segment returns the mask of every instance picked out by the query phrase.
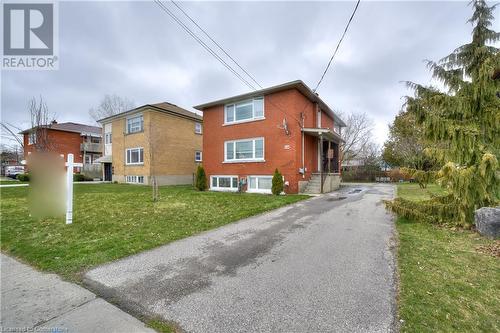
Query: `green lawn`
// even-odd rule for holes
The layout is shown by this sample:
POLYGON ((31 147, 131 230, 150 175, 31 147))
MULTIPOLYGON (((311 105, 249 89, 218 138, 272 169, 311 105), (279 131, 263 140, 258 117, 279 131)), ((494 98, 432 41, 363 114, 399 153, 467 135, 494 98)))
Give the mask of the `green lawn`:
POLYGON ((28 205, 28 187, 8 188, 1 188, 1 249, 41 269, 57 273, 69 279, 78 279, 80 272, 90 267, 149 249, 179 239, 307 198, 306 196, 292 195, 281 196, 212 192, 197 192, 190 187, 180 186, 160 187, 160 202, 153 203, 151 199, 151 187, 120 184, 75 184, 74 219, 73 225, 65 225, 63 217, 37 220, 29 216, 28 205))
MULTIPOLYGON (((496 241, 488 240, 471 231, 456 231, 427 224, 417 223, 400 218, 397 222, 400 243, 398 255, 400 278, 399 315, 403 319, 402 332, 500 332, 500 258, 487 254, 479 253, 476 249, 481 246, 492 246, 496 241)), ((422 200, 429 197, 429 193, 438 193, 442 190, 436 185, 429 185, 428 190, 421 190, 416 184, 400 184, 398 188, 398 195, 411 200, 422 200)))

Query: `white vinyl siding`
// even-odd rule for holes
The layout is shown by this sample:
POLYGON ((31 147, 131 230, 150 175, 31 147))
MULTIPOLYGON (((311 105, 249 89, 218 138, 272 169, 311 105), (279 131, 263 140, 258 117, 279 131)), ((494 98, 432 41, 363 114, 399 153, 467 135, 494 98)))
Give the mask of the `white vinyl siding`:
POLYGON ((127 119, 127 132, 128 134, 132 133, 141 132, 143 131, 143 115, 140 115, 128 118, 127 119))
POLYGON ((247 192, 267 193, 271 193, 272 183, 272 176, 248 176, 247 188, 247 192))
POLYGON ((195 162, 201 162, 202 160, 202 152, 200 151, 195 151, 195 162))
POLYGON ((126 164, 129 165, 143 164, 144 162, 144 157, 143 148, 128 148, 130 149, 126 149, 126 164))
POLYGON ((245 162, 260 161, 264 161, 264 138, 254 138, 252 139, 246 139, 230 141, 226 141, 224 145, 224 162, 245 162))
POLYGON ((224 123, 229 124, 249 121, 261 119, 264 119, 264 97, 257 97, 252 99, 251 99, 232 104, 225 105, 225 110, 224 123))
POLYGON ((127 183, 140 184, 144 184, 144 176, 128 175, 126 177, 126 181, 127 183))
POLYGON ((238 191, 238 178, 239 177, 235 176, 217 175, 219 176, 211 176, 210 179, 210 186, 211 190, 220 191, 238 191))

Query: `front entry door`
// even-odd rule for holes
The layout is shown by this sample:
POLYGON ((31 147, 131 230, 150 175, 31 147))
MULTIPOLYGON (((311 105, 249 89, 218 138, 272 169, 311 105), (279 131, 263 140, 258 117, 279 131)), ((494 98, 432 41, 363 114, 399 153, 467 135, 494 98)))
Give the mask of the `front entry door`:
POLYGON ((104 181, 112 181, 112 164, 110 163, 104 163, 104 181))

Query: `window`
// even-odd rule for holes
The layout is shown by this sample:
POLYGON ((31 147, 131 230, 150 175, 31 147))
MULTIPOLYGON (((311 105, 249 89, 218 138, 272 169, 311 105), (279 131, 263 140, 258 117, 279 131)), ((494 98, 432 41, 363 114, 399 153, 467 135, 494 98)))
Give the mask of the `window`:
POLYGON ((36 144, 36 132, 30 132, 28 135, 28 145, 31 145, 36 144))
POLYGON ((97 137, 91 136, 90 141, 91 143, 95 143, 99 144, 101 142, 101 138, 99 137, 97 137))
POLYGON ((257 97, 252 99, 232 104, 225 105, 225 124, 235 123, 239 122, 255 120, 264 118, 264 97, 257 97))
POLYGON ((143 159, 143 148, 129 148, 131 149, 126 149, 126 164, 128 165, 139 164, 143 164, 144 160, 143 159))
POLYGON ((140 115, 138 116, 137 116, 130 118, 127 119, 127 133, 134 133, 143 131, 143 117, 144 116, 140 115))
POLYGON ((201 162, 202 160, 202 152, 200 151, 196 151, 195 154, 195 161, 197 162, 201 162))
POLYGON ((112 142, 112 133, 105 133, 105 144, 111 144, 112 142))
POLYGON ((127 183, 144 184, 144 176, 128 175, 126 177, 126 181, 127 183))
POLYGON ((90 155, 85 155, 84 164, 91 164, 92 162, 92 156, 90 155))
POLYGON ((247 139, 243 140, 229 141, 225 142, 225 162, 238 161, 264 161, 264 138, 256 138, 254 139, 247 139))
POLYGON ((197 123, 196 121, 195 126, 195 133, 198 134, 202 134, 202 125, 201 123, 197 123))
POLYGON ((272 181, 272 176, 250 176, 249 175, 248 180, 247 192, 271 193, 272 181))
POLYGON ((211 182, 210 182, 212 191, 213 190, 224 191, 237 191, 238 189, 238 177, 236 176, 211 176, 211 182))

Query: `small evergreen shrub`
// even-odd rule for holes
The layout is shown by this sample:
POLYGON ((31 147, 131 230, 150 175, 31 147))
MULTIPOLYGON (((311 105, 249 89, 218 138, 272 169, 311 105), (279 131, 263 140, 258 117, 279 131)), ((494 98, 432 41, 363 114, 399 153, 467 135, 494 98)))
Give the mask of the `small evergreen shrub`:
POLYGON ((196 189, 200 191, 203 191, 207 190, 207 178, 204 169, 202 165, 199 165, 196 172, 195 185, 196 189))
POLYGON ((276 169, 273 176, 272 181, 272 193, 275 195, 279 195, 283 192, 284 184, 282 174, 276 169))
POLYGON ((77 182, 84 181, 86 180, 84 175, 82 174, 74 174, 73 177, 73 181, 77 182))
POLYGON ((24 182, 29 182, 30 180, 30 175, 26 173, 27 174, 18 174, 16 177, 17 180, 24 182))

